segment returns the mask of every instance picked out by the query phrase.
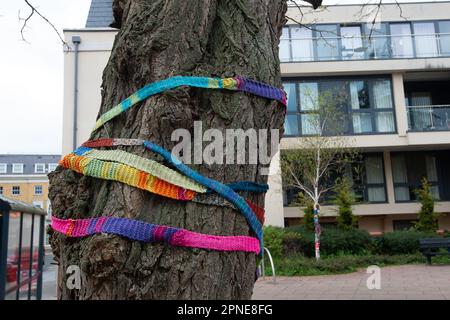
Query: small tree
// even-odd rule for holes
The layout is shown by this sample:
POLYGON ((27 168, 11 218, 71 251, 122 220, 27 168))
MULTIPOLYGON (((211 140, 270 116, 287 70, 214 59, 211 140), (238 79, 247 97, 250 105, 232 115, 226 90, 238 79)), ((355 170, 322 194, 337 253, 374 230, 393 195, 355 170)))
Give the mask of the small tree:
POLYGON ((418 220, 414 226, 416 230, 428 232, 427 231, 435 232, 438 228, 438 218, 439 214, 434 211, 434 204, 435 200, 431 191, 431 186, 428 182, 426 178, 422 178, 422 187, 416 190, 415 191, 418 199, 421 203, 421 209, 418 214, 418 220))
POLYGON ((326 193, 339 186, 339 181, 333 178, 342 176, 347 165, 352 163, 357 151, 351 147, 352 142, 349 138, 344 136, 347 121, 345 113, 341 112, 345 107, 344 103, 348 100, 343 90, 338 90, 337 93, 324 92, 319 95, 311 93, 304 93, 303 108, 308 110, 306 121, 302 121, 305 136, 300 139, 297 147, 292 150, 285 150, 281 155, 281 162, 283 178, 286 185, 294 187, 300 190, 312 201, 314 213, 316 259, 320 259, 320 225, 318 219, 321 198, 326 193))
POLYGON ((338 215, 337 217, 338 227, 343 230, 351 230, 357 228, 358 222, 358 217, 354 215, 352 210, 352 206, 355 202, 355 198, 349 181, 346 178, 337 192, 334 202, 338 207, 338 215))

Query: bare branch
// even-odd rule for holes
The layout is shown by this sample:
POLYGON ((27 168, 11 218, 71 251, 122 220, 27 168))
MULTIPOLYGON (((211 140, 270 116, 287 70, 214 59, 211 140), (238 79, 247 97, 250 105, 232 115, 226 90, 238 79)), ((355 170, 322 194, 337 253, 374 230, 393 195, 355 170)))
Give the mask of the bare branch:
POLYGON ((33 16, 35 14, 36 14, 48 24, 55 32, 65 47, 69 50, 70 50, 70 46, 64 40, 60 33, 54 25, 54 24, 49 21, 39 10, 27 0, 23 0, 31 10, 30 14, 25 18, 20 17, 20 12, 19 10, 18 17, 19 21, 23 21, 22 27, 21 27, 20 31, 22 39, 24 42, 29 43, 25 38, 24 33, 25 30, 29 21, 33 16))

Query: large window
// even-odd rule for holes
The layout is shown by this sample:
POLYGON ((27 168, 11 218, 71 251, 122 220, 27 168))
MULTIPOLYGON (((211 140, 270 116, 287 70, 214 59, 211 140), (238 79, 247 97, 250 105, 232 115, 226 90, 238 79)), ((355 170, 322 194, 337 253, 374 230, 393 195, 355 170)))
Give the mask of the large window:
POLYGON ((450 55, 450 21, 440 21, 438 24, 439 31, 440 35, 439 34, 440 45, 440 49, 441 55, 450 55))
POLYGON ((399 22, 369 23, 360 23, 340 25, 336 24, 318 24, 311 26, 303 26, 293 25, 283 28, 280 44, 280 60, 283 62, 322 61, 368 59, 412 58, 450 56, 450 21, 414 21, 410 22, 398 21, 399 22))
MULTIPOLYGON (((360 160, 348 165, 343 174, 350 181, 352 181, 352 188, 355 195, 355 199, 357 203, 383 203, 387 201, 385 180, 383 158, 382 154, 376 153, 369 153, 367 154, 363 154, 360 160)), ((298 205, 298 194, 301 189, 291 188, 284 188, 284 205, 287 206, 298 205)), ((321 202, 325 203, 332 204, 335 196, 335 189, 323 195, 321 202)), ((331 174, 329 179, 332 181, 336 180, 340 176, 331 174)), ((327 187, 333 184, 331 183, 326 183, 327 187)))
POLYGON ((395 196, 396 202, 404 202, 417 200, 416 190, 421 187, 422 179, 425 177, 431 186, 431 192, 436 200, 450 200, 450 175, 448 172, 450 168, 449 162, 450 158, 450 151, 440 151, 438 152, 415 152, 393 153, 391 157, 395 196))
POLYGON ((0 173, 7 173, 7 164, 5 163, 0 163, 0 173))
POLYGON ((413 22, 414 33, 414 37, 416 50, 416 57, 432 57, 438 54, 437 42, 435 26, 434 22, 413 22))
POLYGON ((317 110, 327 104, 334 103, 333 109, 343 114, 343 123, 336 125, 343 134, 357 134, 390 133, 395 132, 395 121, 394 117, 391 82, 389 78, 355 79, 331 79, 324 80, 302 80, 294 82, 284 82, 284 88, 287 93, 288 103, 285 127, 285 136, 301 136, 317 134, 319 129, 316 123, 320 123, 317 110))

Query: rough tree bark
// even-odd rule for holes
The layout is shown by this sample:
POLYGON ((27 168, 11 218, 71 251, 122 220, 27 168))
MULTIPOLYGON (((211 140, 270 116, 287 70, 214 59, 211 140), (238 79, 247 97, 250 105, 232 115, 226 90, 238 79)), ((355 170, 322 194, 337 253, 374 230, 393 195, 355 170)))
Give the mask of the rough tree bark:
MULTIPOLYGON (((146 84, 177 75, 188 75, 230 77, 237 75, 245 76, 280 87, 281 83, 278 50, 279 37, 285 20, 286 0, 209 0, 197 1, 175 0, 114 0, 115 27, 121 28, 115 40, 111 56, 103 74, 101 114, 146 84)), ((50 231, 53 251, 60 267, 60 299, 251 299, 255 279, 256 255, 249 253, 227 253, 195 249, 169 247, 163 244, 143 244, 112 235, 103 234, 81 239, 72 239, 50 231), (70 264, 81 267, 82 285, 80 290, 69 290, 65 285, 67 278, 65 271, 70 264)), ((178 201, 165 198, 119 183, 90 178, 59 167, 50 177, 50 196, 54 215, 61 218, 80 218, 103 215, 110 215, 144 220, 153 223, 178 227, 209 234, 226 235, 250 235, 249 227, 239 212, 228 207, 178 201)), ((177 143, 170 140, 172 130, 179 128, 192 130, 194 121, 203 120, 203 129, 250 128, 282 128, 285 110, 278 102, 241 93, 183 87, 150 98, 108 123, 90 138, 115 137, 148 139, 170 150, 177 143)), ((192 167, 203 174, 224 183, 245 180, 265 183, 267 177, 260 174, 261 165, 201 165, 192 167)), ((152 159, 163 160, 140 147, 121 149, 152 159)), ((263 207, 264 195, 248 194, 249 199, 263 207)))

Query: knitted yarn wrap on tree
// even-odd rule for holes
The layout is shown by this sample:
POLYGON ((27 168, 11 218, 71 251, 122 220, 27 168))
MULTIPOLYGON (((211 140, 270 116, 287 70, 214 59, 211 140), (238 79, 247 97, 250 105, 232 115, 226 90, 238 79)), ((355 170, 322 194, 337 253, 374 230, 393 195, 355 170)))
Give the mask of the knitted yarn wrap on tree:
POLYGON ((221 251, 240 251, 257 253, 261 252, 258 239, 246 236, 217 236, 198 233, 179 228, 165 226, 152 224, 137 220, 115 217, 106 217, 102 217, 83 219, 60 219, 53 216, 51 224, 52 229, 69 237, 83 237, 95 234, 104 233, 113 234, 125 237, 129 239, 148 243, 157 242, 164 242, 170 245, 175 246, 197 248, 221 251))
POLYGON ((224 79, 218 78, 187 76, 176 76, 170 78, 151 83, 140 89, 117 105, 106 112, 98 119, 93 130, 95 131, 106 123, 131 107, 153 95, 182 86, 188 86, 200 88, 215 89, 222 89, 245 92, 265 98, 280 101, 284 106, 287 103, 286 94, 283 90, 264 83, 243 77, 225 78, 224 79))
MULTIPOLYGON (((73 153, 66 156, 60 161, 60 165, 66 168, 87 176, 120 182, 163 196, 179 200, 188 200, 201 203, 203 202, 195 199, 196 192, 173 184, 154 176, 147 171, 142 171, 132 166, 131 162, 119 163, 115 162, 119 160, 110 154, 106 157, 101 156, 97 158, 95 154, 99 155, 101 151, 92 149, 93 151, 97 151, 92 158, 89 158, 90 153, 85 152, 90 148, 81 147, 73 153), (99 160, 99 158, 107 158, 115 161, 113 162, 99 160)), ((265 189, 264 185, 248 182, 230 183, 231 189, 236 188, 238 190, 256 190, 261 192, 265 189)), ((260 223, 264 223, 264 209, 259 207, 247 200, 247 204, 251 207, 260 223)), ((148 159, 138 157, 132 154, 129 154, 141 159, 136 159, 137 162, 148 159)), ((161 166, 171 171, 171 169, 159 164, 161 166)), ((124 155, 128 153, 121 151, 124 155)), ((114 152, 119 150, 110 150, 114 152)))
POLYGON ((151 151, 160 155, 180 172, 193 180, 203 186, 214 191, 233 204, 241 213, 246 219, 249 225, 260 241, 261 247, 263 249, 262 225, 253 211, 245 199, 244 199, 229 187, 219 182, 204 176, 184 164, 170 152, 163 148, 149 141, 138 139, 112 139, 102 138, 104 139, 93 140, 85 142, 82 146, 85 147, 107 147, 125 145, 142 145, 151 151))

